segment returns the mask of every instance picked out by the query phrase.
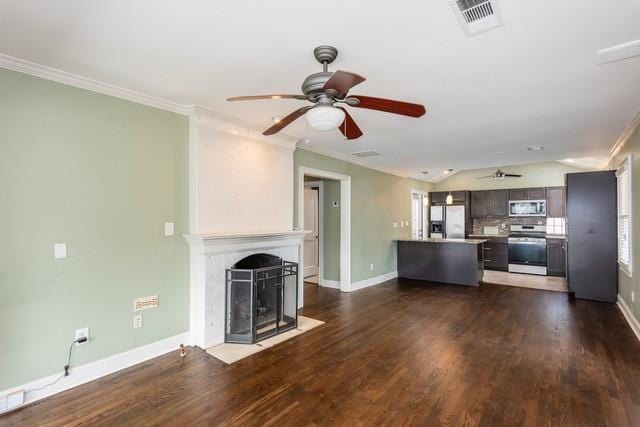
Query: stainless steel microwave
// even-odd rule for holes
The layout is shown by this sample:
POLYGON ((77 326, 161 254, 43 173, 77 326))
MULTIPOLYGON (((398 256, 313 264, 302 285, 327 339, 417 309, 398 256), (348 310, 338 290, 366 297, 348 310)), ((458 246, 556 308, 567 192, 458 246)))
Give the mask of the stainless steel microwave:
POLYGON ((525 217, 546 216, 546 200, 517 200, 515 201, 509 201, 509 217, 525 217))

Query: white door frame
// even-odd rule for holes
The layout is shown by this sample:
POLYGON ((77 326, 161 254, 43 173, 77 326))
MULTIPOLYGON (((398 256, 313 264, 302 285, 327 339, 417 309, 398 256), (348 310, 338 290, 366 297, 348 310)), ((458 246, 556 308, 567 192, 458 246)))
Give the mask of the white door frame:
MULTIPOLYGON (((422 225, 423 231, 423 239, 429 237, 429 231, 428 233, 429 223, 429 204, 425 205, 423 200, 423 218, 421 219, 423 223, 422 225)), ((426 197, 427 202, 429 199, 429 193, 428 191, 412 189, 410 193, 410 206, 413 211, 413 194, 420 194, 424 197, 426 197)), ((411 220, 411 225, 410 230, 413 235, 414 223, 413 213, 412 211, 411 220)))
MULTIPOLYGON (((323 266, 324 264, 323 254, 324 238, 324 221, 323 223, 324 215, 324 194, 323 181, 304 181, 304 188, 313 187, 318 187, 318 234, 319 238, 318 249, 318 285, 323 287, 324 274, 323 276, 324 270, 323 266)), ((302 268, 300 271, 304 271, 302 268)))
MULTIPOLYGON (((298 225, 302 224, 304 208, 304 177, 306 176, 336 180, 340 182, 340 290, 344 292, 351 292, 351 184, 351 177, 347 175, 301 166, 298 171, 298 204, 297 209, 298 225)), ((303 306, 304 296, 303 298, 304 286, 303 276, 299 273, 299 307, 303 306)), ((300 264, 299 272, 303 270, 304 255, 303 252, 303 245, 301 245, 300 264)))

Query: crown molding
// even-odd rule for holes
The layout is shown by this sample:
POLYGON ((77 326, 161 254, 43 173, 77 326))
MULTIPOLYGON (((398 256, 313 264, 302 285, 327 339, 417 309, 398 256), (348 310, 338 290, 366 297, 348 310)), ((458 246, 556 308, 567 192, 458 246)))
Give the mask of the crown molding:
POLYGON ((81 76, 54 68, 32 62, 0 53, 0 68, 3 68, 68 85, 111 96, 148 106, 180 114, 187 115, 188 111, 187 106, 158 98, 138 92, 81 76))
POLYGON ((262 135, 263 127, 213 111, 201 106, 193 105, 186 108, 191 120, 198 126, 254 141, 279 146, 294 152, 297 143, 299 139, 281 132, 277 134, 269 136, 262 135))
POLYGON ((610 151, 609 157, 611 161, 622 149, 633 133, 640 125, 640 108, 635 114, 622 133, 610 151))
POLYGON ((338 152, 299 141, 296 148, 308 151, 328 157, 354 164, 381 172, 404 178, 408 178, 408 176, 399 171, 387 168, 381 167, 349 154, 342 153, 338 152))

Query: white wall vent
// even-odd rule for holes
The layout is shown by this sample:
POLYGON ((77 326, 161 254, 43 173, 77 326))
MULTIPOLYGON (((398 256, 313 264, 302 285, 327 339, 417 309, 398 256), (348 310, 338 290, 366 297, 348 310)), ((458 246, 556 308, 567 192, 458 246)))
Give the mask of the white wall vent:
POLYGON ((467 36, 472 36, 488 30, 496 28, 503 25, 502 17, 499 8, 498 0, 448 0, 456 16, 467 36))
POLYGON ((357 157, 364 158, 378 156, 381 154, 377 152, 372 150, 365 150, 367 151, 364 151, 354 152, 350 154, 357 157))

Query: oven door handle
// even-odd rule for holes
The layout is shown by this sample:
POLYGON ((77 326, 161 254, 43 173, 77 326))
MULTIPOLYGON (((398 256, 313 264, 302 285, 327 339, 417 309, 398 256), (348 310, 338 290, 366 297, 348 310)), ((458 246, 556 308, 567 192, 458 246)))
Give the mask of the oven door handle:
POLYGON ((546 248, 546 243, 530 242, 508 242, 509 245, 528 245, 545 246, 546 248))

